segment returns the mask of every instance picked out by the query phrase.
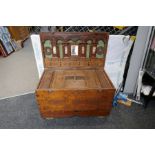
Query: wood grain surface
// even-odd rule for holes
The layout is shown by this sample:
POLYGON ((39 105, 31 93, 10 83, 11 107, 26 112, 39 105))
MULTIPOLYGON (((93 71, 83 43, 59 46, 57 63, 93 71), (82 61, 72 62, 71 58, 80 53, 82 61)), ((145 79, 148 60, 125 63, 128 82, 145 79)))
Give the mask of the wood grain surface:
MULTIPOLYGON (((105 57, 97 58, 96 56, 96 52, 106 54, 108 39, 108 33, 41 33, 41 39, 42 47, 44 62, 45 67, 46 67, 38 86, 36 90, 36 98, 40 111, 42 118, 50 118, 52 117, 57 118, 61 117, 82 116, 105 116, 109 114, 111 110, 113 97, 114 97, 115 89, 112 83, 109 79, 106 73, 103 68, 105 60, 105 57), (63 41, 62 46, 63 52, 63 57, 59 54, 54 53, 51 58, 45 55, 46 52, 53 53, 52 48, 48 51, 44 46, 46 40, 50 40, 51 46, 52 47, 57 47, 57 41, 59 40, 63 41), (75 42, 79 40, 81 41, 78 45, 78 56, 71 56, 71 45, 67 42, 71 40, 71 41, 75 42), (88 45, 88 40, 92 40, 92 45, 90 49, 89 58, 87 58, 86 49, 88 45), (97 41, 103 40, 105 44, 104 48, 98 48, 97 41)), ((60 47, 58 52, 60 52, 60 47)))

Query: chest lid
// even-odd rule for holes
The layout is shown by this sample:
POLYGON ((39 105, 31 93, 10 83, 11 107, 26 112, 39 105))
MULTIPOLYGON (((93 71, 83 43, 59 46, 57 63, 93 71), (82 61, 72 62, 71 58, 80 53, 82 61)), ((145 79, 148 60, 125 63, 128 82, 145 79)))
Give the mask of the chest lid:
POLYGON ((44 32, 40 34, 42 50, 44 62, 44 68, 55 67, 102 67, 104 66, 107 49, 109 35, 105 32, 53 32, 55 33, 48 32, 44 32))

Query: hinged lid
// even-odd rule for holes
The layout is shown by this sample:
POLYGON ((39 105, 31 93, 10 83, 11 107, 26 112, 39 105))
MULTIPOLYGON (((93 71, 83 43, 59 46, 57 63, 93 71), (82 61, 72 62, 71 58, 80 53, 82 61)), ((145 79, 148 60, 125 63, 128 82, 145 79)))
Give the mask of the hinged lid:
POLYGON ((95 33, 97 32, 58 32, 52 33, 48 32, 44 32, 40 34, 42 50, 43 54, 44 64, 45 68, 52 67, 80 67, 85 66, 102 67, 104 66, 107 49, 109 35, 105 32, 95 33))

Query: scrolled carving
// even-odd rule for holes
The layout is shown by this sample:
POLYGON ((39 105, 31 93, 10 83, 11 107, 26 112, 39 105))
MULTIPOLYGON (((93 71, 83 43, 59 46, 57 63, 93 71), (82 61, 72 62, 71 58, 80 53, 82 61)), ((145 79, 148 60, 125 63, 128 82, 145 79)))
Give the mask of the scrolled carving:
POLYGON ((100 47, 97 47, 97 54, 100 55, 104 54, 104 49, 101 45, 100 47))
POLYGON ((104 54, 106 54, 108 39, 108 33, 102 33, 94 32, 96 33, 90 32, 61 32, 49 33, 43 32, 45 33, 41 33, 41 42, 44 55, 49 54, 52 52, 52 57, 58 58, 71 57, 71 46, 74 47, 71 45, 77 45, 78 47, 78 53, 79 53, 77 57, 80 58, 80 57, 88 59, 89 58, 104 58, 104 54), (48 39, 51 43, 51 50, 50 48, 48 52, 46 49, 48 47, 43 45, 45 44, 45 41, 47 46, 47 42, 48 39))

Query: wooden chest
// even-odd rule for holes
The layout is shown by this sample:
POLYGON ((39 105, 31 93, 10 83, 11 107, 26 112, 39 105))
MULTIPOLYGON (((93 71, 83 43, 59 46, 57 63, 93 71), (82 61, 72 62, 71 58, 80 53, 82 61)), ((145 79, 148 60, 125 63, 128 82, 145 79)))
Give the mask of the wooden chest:
POLYGON ((104 69, 105 58, 107 49, 108 39, 108 33, 94 33, 90 32, 80 33, 75 32, 73 33, 60 33, 42 33, 40 34, 44 64, 45 69, 36 91, 36 97, 39 107, 41 115, 44 118, 58 117, 81 116, 105 116, 109 114, 111 110, 112 106, 112 102, 115 91, 114 87, 108 77, 104 69))

